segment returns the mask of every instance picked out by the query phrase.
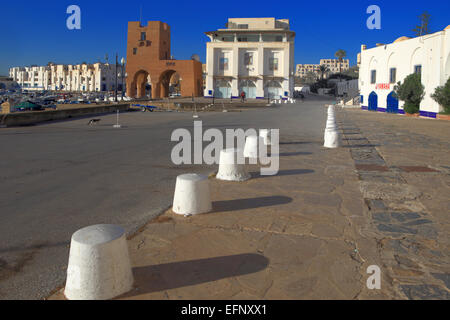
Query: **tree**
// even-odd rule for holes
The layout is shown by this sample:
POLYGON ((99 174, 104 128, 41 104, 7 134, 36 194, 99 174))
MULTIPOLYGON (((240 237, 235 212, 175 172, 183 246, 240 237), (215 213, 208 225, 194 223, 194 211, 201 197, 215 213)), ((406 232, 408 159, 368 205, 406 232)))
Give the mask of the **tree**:
POLYGON ((406 113, 413 114, 419 112, 421 102, 425 94, 424 87, 421 82, 421 78, 419 74, 414 73, 407 76, 404 80, 403 84, 400 82, 393 88, 399 100, 405 101, 404 110, 406 113))
POLYGON ((325 65, 320 65, 319 67, 319 71, 321 74, 321 78, 323 81, 324 75, 324 74, 329 72, 329 68, 325 65))
POLYGON ((348 76, 349 76, 354 79, 360 78, 359 77, 359 67, 357 66, 353 66, 349 68, 350 69, 345 71, 341 74, 348 76))
POLYGON ((340 72, 338 73, 342 73, 342 62, 344 57, 346 57, 346 51, 342 49, 339 49, 335 54, 335 58, 336 56, 339 60, 339 68, 340 72))
POLYGON ((311 84, 315 82, 317 78, 316 74, 314 72, 310 71, 305 75, 305 77, 306 83, 310 83, 311 84))
POLYGON ((425 12, 418 16, 418 17, 420 21, 420 24, 418 25, 412 30, 415 34, 415 36, 420 36, 424 35, 429 34, 428 25, 430 16, 426 10, 425 12))
POLYGON ((437 87, 431 97, 444 108, 444 113, 449 114, 450 114, 450 77, 449 77, 444 86, 441 86, 437 87))

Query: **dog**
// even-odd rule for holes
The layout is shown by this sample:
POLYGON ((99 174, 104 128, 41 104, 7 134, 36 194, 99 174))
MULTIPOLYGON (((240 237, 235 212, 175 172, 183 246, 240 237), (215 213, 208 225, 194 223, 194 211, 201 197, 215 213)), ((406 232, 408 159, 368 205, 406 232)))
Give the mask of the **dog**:
POLYGON ((88 125, 92 125, 97 123, 101 121, 101 119, 91 119, 88 123, 88 125))

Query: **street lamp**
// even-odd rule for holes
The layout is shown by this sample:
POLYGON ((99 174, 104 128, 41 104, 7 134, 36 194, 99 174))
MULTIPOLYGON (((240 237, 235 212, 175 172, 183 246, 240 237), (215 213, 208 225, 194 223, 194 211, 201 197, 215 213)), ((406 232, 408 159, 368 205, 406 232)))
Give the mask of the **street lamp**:
POLYGON ((116 54, 116 58, 115 71, 115 97, 114 101, 117 103, 118 102, 117 98, 118 90, 117 85, 118 87, 118 71, 117 73, 118 65, 118 54, 116 54))
POLYGON ((121 69, 122 73, 121 71, 122 81, 121 80, 122 88, 121 86, 122 90, 122 101, 124 97, 124 76, 127 76, 127 74, 125 74, 124 69, 125 62, 126 62, 124 58, 122 56, 121 63, 121 69))

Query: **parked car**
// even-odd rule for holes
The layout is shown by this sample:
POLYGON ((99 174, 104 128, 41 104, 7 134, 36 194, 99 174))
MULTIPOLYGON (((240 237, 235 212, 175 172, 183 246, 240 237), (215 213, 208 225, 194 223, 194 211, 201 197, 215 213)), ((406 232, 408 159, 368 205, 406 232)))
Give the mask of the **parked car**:
POLYGON ((24 111, 41 111, 45 109, 40 105, 37 104, 30 101, 26 101, 21 103, 20 103, 15 107, 15 111, 23 112, 24 111))

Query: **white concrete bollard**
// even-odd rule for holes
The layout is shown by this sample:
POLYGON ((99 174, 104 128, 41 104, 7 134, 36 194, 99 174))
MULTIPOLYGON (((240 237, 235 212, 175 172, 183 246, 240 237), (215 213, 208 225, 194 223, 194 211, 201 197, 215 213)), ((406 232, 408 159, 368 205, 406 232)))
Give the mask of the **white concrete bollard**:
POLYGON ((324 147, 329 148, 337 148, 341 146, 341 142, 340 135, 338 131, 339 130, 327 129, 325 130, 324 143, 324 147))
POLYGON ((176 214, 185 215, 192 215, 210 212, 212 209, 212 204, 210 196, 209 182, 207 176, 199 174, 184 174, 177 177, 176 185, 173 203, 173 210, 176 214))
POLYGON ((328 114, 332 113, 333 115, 335 112, 335 110, 334 105, 329 105, 328 110, 328 114))
POLYGON ((102 224, 87 227, 77 231, 72 235, 65 291, 65 296, 70 300, 104 300, 114 298, 131 290, 134 282, 125 234, 125 230, 122 227, 114 225, 102 224))
POLYGON ((266 129, 260 129, 259 132, 259 136, 262 138, 265 145, 270 146, 271 144, 270 130, 266 129))
POLYGON ((249 180, 251 176, 246 170, 245 163, 239 164, 238 162, 239 156, 244 162, 243 151, 240 149, 223 149, 220 154, 220 161, 218 173, 215 177, 220 180, 233 181, 244 181, 249 180))
POLYGON ((264 143, 264 139, 259 136, 248 136, 246 139, 244 150, 244 157, 249 158, 258 158, 258 144, 260 144, 264 143))

